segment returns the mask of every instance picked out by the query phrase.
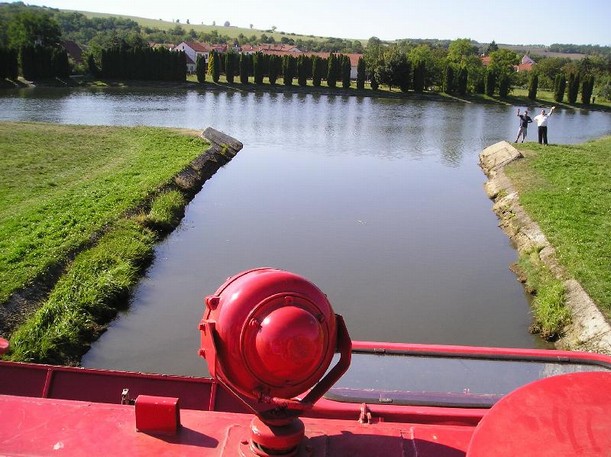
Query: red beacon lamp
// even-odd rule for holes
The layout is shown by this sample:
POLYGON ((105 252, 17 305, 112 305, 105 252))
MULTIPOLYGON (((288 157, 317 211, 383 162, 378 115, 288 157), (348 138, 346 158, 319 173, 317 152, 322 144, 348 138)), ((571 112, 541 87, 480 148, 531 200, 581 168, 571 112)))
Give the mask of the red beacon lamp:
POLYGON ((342 317, 334 313, 328 299, 313 283, 298 275, 278 269, 261 268, 246 271, 231 277, 212 295, 205 298, 206 309, 199 327, 201 331, 200 355, 207 360, 210 373, 256 415, 251 424, 250 438, 241 445, 240 454, 244 456, 292 456, 297 454, 305 433, 305 426, 298 416, 313 405, 348 369, 351 356, 351 341, 342 317), (341 354, 337 363, 327 372, 336 351, 341 354))

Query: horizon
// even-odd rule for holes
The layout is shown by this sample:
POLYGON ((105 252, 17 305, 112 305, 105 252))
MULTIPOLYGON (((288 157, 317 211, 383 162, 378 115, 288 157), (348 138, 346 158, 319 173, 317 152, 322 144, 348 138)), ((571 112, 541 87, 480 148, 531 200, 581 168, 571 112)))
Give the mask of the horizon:
POLYGON ((27 5, 126 16, 174 22, 179 21, 180 26, 204 24, 220 27, 227 21, 232 26, 260 31, 276 28, 277 33, 357 40, 366 40, 374 36, 384 41, 407 39, 420 39, 453 40, 467 38, 482 43, 513 45, 549 46, 555 44, 611 46, 611 34, 608 30, 608 19, 611 15, 611 3, 606 0, 585 0, 578 5, 571 0, 541 0, 523 8, 517 7, 515 1, 496 1, 492 9, 488 0, 428 0, 425 5, 413 0, 379 0, 374 8, 368 0, 337 0, 331 3, 324 0, 309 0, 306 10, 301 6, 306 3, 293 1, 281 2, 239 0, 221 3, 208 0, 176 0, 171 3, 152 3, 144 0, 107 0, 102 5, 96 0, 20 0, 27 5), (504 27, 498 27, 495 20, 498 16, 502 18, 504 27), (531 20, 537 21, 538 26, 531 24, 531 20))

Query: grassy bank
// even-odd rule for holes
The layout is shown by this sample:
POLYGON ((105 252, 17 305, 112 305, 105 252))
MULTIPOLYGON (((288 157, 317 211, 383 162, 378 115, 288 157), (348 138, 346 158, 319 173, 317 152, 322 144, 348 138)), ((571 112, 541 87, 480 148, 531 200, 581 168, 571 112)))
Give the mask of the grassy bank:
MULTIPOLYGON (((526 143, 519 147, 525 158, 505 166, 505 171, 512 181, 520 196, 520 203, 541 228, 551 244, 555 247, 559 261, 566 269, 569 275, 579 281, 604 314, 611 319, 611 221, 611 136, 577 145, 551 145, 546 147, 536 144, 526 143)), ((560 299, 562 293, 557 290, 557 285, 552 284, 547 292, 560 299)))
POLYGON ((55 356, 45 358, 45 338, 74 327, 74 319, 86 319, 88 324, 72 330, 75 334, 61 337, 69 341, 80 338, 79 332, 99 331, 96 314, 115 314, 117 309, 104 309, 108 303, 120 302, 139 271, 150 257, 158 231, 174 226, 184 205, 184 197, 176 191, 158 193, 169 184, 174 176, 207 148, 207 144, 193 132, 145 127, 116 127, 70 126, 13 122, 0 124, 0 290, 1 332, 11 327, 11 319, 21 320, 18 316, 11 315, 15 296, 30 293, 33 285, 43 285, 65 273, 48 297, 43 293, 44 304, 25 327, 12 337, 14 352, 21 359, 56 361, 55 356), (41 340, 36 357, 31 354, 35 340, 41 340), (92 308, 86 310, 79 303, 92 308))

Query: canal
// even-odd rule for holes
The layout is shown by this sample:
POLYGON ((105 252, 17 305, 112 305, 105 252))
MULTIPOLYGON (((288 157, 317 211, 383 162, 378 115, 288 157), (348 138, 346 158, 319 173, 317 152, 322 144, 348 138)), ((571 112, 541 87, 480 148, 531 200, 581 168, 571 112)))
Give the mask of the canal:
MULTIPOLYGON (((194 375, 206 374, 205 362, 198 357, 199 337, 197 326, 203 312, 203 300, 229 276, 249 268, 268 266, 290 270, 311 279, 327 294, 336 312, 344 316, 353 339, 362 340, 523 347, 540 347, 543 343, 527 331, 530 319, 527 297, 509 267, 517 255, 500 228, 482 186, 486 178, 478 166, 478 153, 487 146, 501 140, 514 140, 517 129, 516 107, 449 102, 241 92, 211 92, 192 90, 114 89, 94 90, 32 89, 0 93, 0 119, 82 124, 167 126, 202 130, 210 125, 244 142, 244 149, 209 180, 187 208, 182 224, 156 248, 155 260, 133 294, 129 309, 120 315, 83 358, 83 366, 194 375)), ((611 133, 611 118, 605 113, 557 109, 550 121, 550 143, 576 143, 611 133)), ((530 128, 529 140, 535 140, 536 128, 530 128)))

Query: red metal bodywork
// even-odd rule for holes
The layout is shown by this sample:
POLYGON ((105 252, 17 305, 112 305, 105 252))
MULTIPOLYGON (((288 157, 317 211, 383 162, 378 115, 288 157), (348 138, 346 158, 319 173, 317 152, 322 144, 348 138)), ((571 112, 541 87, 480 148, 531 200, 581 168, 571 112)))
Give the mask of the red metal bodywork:
MULTIPOLYGON (((244 454, 253 415, 221 385, 212 379, 53 366, 0 361, 0 455, 58 455, 85 456, 102 455, 235 456, 244 454), (121 405, 122 391, 129 388, 129 397, 135 400, 140 394, 180 398, 180 426, 175 436, 137 431, 135 405, 121 405)), ((305 438, 299 456, 382 456, 457 457, 466 456, 473 433, 491 408, 458 408, 418 405, 366 404, 335 401, 322 397, 302 418, 305 428, 305 438)), ((520 360, 583 361, 611 368, 611 357, 598 354, 559 351, 365 342, 353 342, 353 352, 398 353, 428 357, 439 356, 491 358, 497 360, 520 360)), ((608 372, 601 375, 607 391, 611 392, 611 376, 608 372)), ((597 418, 598 426, 611 427, 610 418, 597 418)), ((611 411, 610 400, 600 397, 599 405, 611 411)), ((570 404, 558 405, 566 419, 570 404)), ((585 439, 577 433, 577 440, 585 439)))
POLYGON ((581 455, 610 457, 611 449, 611 357, 597 354, 523 349, 505 349, 351 341, 342 318, 334 314, 324 294, 304 277, 268 268, 247 271, 229 279, 207 302, 201 325, 202 341, 200 352, 208 362, 212 379, 37 365, 0 361, 0 455, 124 456, 359 457, 465 457, 531 455, 581 455))

